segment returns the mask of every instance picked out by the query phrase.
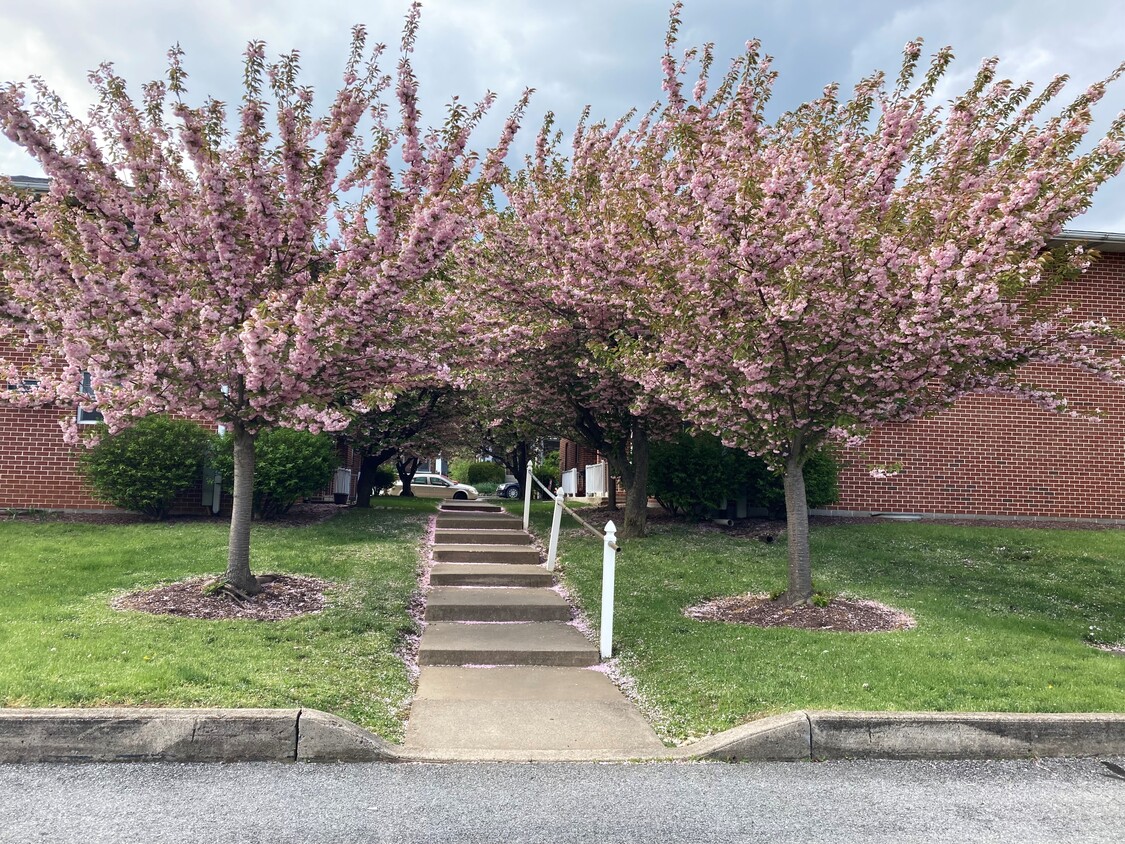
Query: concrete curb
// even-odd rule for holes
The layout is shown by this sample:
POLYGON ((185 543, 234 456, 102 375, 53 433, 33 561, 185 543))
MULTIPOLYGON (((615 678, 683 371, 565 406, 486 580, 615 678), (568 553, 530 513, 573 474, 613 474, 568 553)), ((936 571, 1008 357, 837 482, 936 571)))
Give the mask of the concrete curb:
MULTIPOLYGON (((0 763, 145 761, 150 762, 328 762, 479 761, 479 756, 431 752, 411 754, 348 721, 318 710, 113 708, 99 709, 0 709, 0 763)), ((657 755, 647 749, 632 755, 615 750, 613 760, 656 761, 660 760, 789 761, 855 758, 926 759, 991 759, 1066 756, 1125 756, 1125 714, 912 713, 800 711, 761 719, 657 755)), ((587 754, 562 753, 535 757, 535 761, 592 761, 596 751, 587 754)), ((509 759, 528 761, 529 755, 512 750, 509 759)))
POLYGON ((1076 714, 964 713, 914 712, 910 713, 807 711, 764 718, 675 749, 677 758, 700 760, 822 760, 852 758, 913 759, 990 759, 1074 756, 1125 756, 1125 713, 1076 714))
POLYGON ((115 708, 95 709, 0 709, 0 763, 49 762, 114 762, 137 761, 188 762, 311 761, 391 761, 399 758, 395 747, 349 722, 316 710, 115 708))
POLYGON ((824 712, 809 712, 812 759, 856 758, 927 759, 987 759, 1036 757, 1125 755, 1125 713, 1074 714, 824 712))
POLYGON ((810 756, 810 724, 808 714, 802 711, 763 718, 670 750, 669 757, 689 760, 730 761, 756 760, 761 761, 787 761, 808 760, 810 756))

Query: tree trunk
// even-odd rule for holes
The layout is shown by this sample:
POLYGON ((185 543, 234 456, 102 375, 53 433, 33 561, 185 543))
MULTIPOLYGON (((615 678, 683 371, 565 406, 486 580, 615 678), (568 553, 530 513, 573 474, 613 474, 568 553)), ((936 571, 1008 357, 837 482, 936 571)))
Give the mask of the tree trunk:
POLYGON ((813 593, 809 540, 809 522, 803 463, 800 457, 790 456, 785 464, 784 485, 786 511, 788 555, 788 589, 784 597, 787 604, 792 605, 809 602, 813 593))
POLYGON ((401 459, 396 462, 396 470, 402 484, 402 491, 399 497, 415 497, 411 487, 412 480, 420 463, 420 459, 415 457, 404 460, 401 459))
POLYGON ((632 449, 631 459, 632 476, 626 480, 627 485, 622 538, 640 537, 645 535, 647 523, 648 499, 649 446, 645 429, 639 425, 634 425, 631 441, 632 449))
POLYGON ((618 511, 617 496, 617 479, 615 474, 609 472, 610 476, 608 479, 608 509, 611 511, 618 511))
POLYGON ((245 594, 256 594, 262 590, 250 570, 250 532, 252 515, 255 463, 255 434, 249 432, 240 421, 233 424, 234 450, 233 506, 228 547, 228 561, 225 580, 245 594))
POLYGON ((621 476, 626 488, 626 496, 623 525, 619 533, 622 538, 634 538, 644 536, 646 531, 648 495, 647 491, 649 446, 645 429, 639 423, 634 422, 629 444, 619 444, 604 451, 605 456, 612 472, 621 476))
POLYGON ((527 466, 531 462, 530 455, 531 445, 525 441, 519 441, 512 449, 505 452, 501 455, 501 462, 507 472, 511 473, 520 487, 522 493, 526 480, 527 466))
POLYGON ((373 463, 372 457, 368 455, 364 455, 362 459, 356 489, 356 506, 363 508, 370 508, 372 493, 372 483, 370 477, 377 467, 373 463))
POLYGON ((375 471, 395 453, 395 449, 384 449, 376 453, 363 454, 359 476, 357 482, 357 497, 356 506, 369 508, 372 496, 373 482, 371 478, 375 471))

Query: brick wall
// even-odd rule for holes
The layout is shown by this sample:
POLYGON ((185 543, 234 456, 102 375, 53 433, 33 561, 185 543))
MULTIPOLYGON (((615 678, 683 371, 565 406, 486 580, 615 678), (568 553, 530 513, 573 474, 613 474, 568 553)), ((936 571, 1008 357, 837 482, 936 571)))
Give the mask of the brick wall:
POLYGON ((64 443, 60 421, 75 411, 66 412, 55 409, 19 409, 0 405, 0 508, 73 509, 110 510, 111 506, 96 500, 82 482, 77 471, 77 450, 64 443))
MULTIPOLYGON (((82 449, 69 446, 64 442, 59 422, 75 412, 52 409, 18 409, 0 405, 0 509, 99 510, 116 511, 114 506, 98 500, 83 481, 78 470, 78 457, 82 449)), ((177 496, 170 511, 177 515, 206 515, 211 511, 201 504, 201 482, 177 496)), ((229 497, 224 495, 224 510, 229 511, 229 497)))
MULTIPOLYGON (((964 398, 951 409, 935 417, 902 424, 888 424, 877 429, 863 446, 846 451, 837 510, 906 512, 1031 517, 1125 519, 1125 390, 1063 367, 1040 367, 1028 371, 1031 382, 1058 388, 1079 408, 1099 408, 1103 415, 1099 422, 1053 415, 1017 399, 977 395, 964 398), (901 463, 902 474, 883 480, 870 478, 870 467, 901 463)), ((1125 328, 1125 254, 1105 254, 1084 276, 1056 293, 1083 318, 1106 317, 1125 328)))
MULTIPOLYGON (((61 422, 73 417, 78 408, 16 408, 0 402, 0 509, 101 510, 112 511, 118 508, 97 499, 83 481, 78 469, 78 459, 82 449, 64 443, 61 422)), ((184 515, 203 515, 210 511, 201 504, 201 482, 177 496, 172 508, 172 513, 184 515)), ((25 364, 30 363, 27 356, 8 348, 3 350, 5 358, 25 364)), ((216 429, 212 423, 200 423, 211 430, 216 429)), ((0 383, 0 390, 8 386, 0 383)))

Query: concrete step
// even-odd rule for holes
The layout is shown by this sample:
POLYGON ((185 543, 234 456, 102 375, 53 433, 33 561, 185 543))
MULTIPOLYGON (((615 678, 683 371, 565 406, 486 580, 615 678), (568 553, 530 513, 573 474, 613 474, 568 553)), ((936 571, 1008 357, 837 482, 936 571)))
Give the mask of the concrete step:
POLYGON ((523 564, 534 565, 540 562, 539 550, 529 546, 465 544, 444 544, 433 546, 433 560, 437 562, 491 563, 502 564, 523 564))
POLYGON ((439 511, 450 512, 473 512, 496 513, 503 513, 504 511, 500 505, 482 501, 478 501, 456 500, 448 499, 443 501, 439 507, 439 511))
POLYGON ((550 587, 554 582, 554 576, 540 565, 487 564, 475 563, 440 563, 434 565, 431 570, 430 581, 433 586, 485 586, 508 587, 550 587))
POLYGON ((476 530, 480 529, 490 530, 523 531, 522 519, 503 514, 483 513, 443 513, 439 512, 436 523, 438 529, 462 530, 467 529, 476 530))
POLYGON ((557 622, 538 622, 503 624, 481 624, 446 622, 436 622, 427 626, 419 643, 419 665, 536 665, 570 667, 583 667, 599 664, 598 649, 572 626, 557 622))
POLYGON ((435 545, 442 544, 520 545, 531 545, 531 537, 525 532, 521 530, 459 529, 447 529, 439 527, 435 533, 435 545))
POLYGON ((447 621, 511 622, 516 621, 568 621, 570 617, 570 607, 560 595, 548 588, 482 588, 438 587, 431 590, 427 596, 425 617, 428 622, 447 621))

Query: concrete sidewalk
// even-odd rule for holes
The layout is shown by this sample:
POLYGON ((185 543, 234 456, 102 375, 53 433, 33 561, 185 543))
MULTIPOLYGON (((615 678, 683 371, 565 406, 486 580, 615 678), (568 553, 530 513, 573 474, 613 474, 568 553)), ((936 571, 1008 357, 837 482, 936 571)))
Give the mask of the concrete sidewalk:
POLYGON ((421 676, 411 712, 403 752, 411 758, 433 760, 619 760, 659 756, 667 752, 651 727, 605 675, 594 669, 600 661, 597 649, 570 622, 574 611, 552 587, 555 579, 540 563, 539 555, 521 522, 494 504, 446 502, 439 512, 426 614, 427 624, 419 649, 421 676))

